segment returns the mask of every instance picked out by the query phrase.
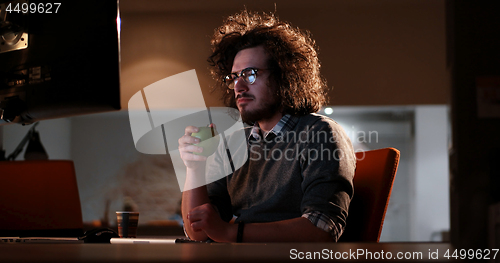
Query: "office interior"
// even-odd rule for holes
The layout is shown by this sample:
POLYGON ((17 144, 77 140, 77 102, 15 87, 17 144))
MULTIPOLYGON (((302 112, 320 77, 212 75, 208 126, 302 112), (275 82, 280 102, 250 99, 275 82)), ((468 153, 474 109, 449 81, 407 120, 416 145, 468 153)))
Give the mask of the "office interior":
MULTIPOLYGON (((371 0, 299 1, 200 1, 120 0, 121 29, 121 111, 109 112, 41 121, 37 128, 50 159, 69 159, 74 161, 82 206, 83 219, 88 224, 115 223, 114 211, 122 209, 126 205, 131 205, 141 212, 140 226, 170 227, 179 221, 178 212, 181 194, 168 155, 147 155, 136 152, 130 129, 127 108, 130 97, 155 81, 195 68, 207 107, 223 106, 216 95, 208 90, 212 82, 208 71, 206 59, 210 53, 209 39, 214 29, 222 23, 223 18, 244 8, 255 11, 276 12, 280 18, 311 32, 319 48, 322 71, 330 86, 329 103, 318 113, 328 115, 343 125, 357 151, 393 147, 401 150, 401 158, 380 242, 451 242, 458 246, 487 247, 491 242, 490 207, 498 201, 493 194, 498 187, 493 163, 500 143, 497 136, 499 115, 481 115, 478 109, 482 103, 495 109, 499 102, 479 101, 480 88, 476 85, 476 78, 498 76, 500 68, 489 60, 498 57, 498 50, 477 40, 498 44, 498 39, 485 30, 478 32, 479 25, 467 19, 471 13, 478 18, 479 10, 488 4, 476 5, 440 0, 371 0)), ((31 127, 11 124, 0 126, 1 144, 6 153, 11 153, 31 127)), ((171 94, 165 103, 175 104, 176 94, 171 94)), ((182 106, 168 109, 182 112, 182 106)), ((498 28, 498 22, 490 27, 498 28)), ((16 160, 22 160, 22 152, 16 160)))

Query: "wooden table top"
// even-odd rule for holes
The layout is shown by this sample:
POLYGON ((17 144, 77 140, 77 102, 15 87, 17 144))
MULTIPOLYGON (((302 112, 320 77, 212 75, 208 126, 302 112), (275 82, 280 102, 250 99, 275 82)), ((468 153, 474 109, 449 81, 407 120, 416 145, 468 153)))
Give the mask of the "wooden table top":
POLYGON ((447 250, 449 256, 452 256, 455 249, 449 243, 293 243, 255 244, 248 243, 234 244, 207 243, 199 244, 188 243, 178 244, 52 244, 24 243, 0 243, 0 262, 136 262, 216 262, 220 263, 229 262, 256 262, 260 263, 294 261, 298 259, 309 259, 306 261, 345 260, 360 262, 368 261, 381 262, 415 261, 424 262, 449 262, 453 257, 445 257, 447 250))

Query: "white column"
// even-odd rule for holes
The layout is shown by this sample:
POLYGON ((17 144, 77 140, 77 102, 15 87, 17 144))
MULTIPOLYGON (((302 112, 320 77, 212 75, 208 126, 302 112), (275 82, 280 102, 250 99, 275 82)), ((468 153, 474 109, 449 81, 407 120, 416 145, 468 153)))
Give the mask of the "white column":
POLYGON ((0 153, 1 155, 1 151, 4 150, 5 150, 3 146, 4 145, 3 142, 4 138, 3 137, 3 126, 0 126, 0 153))
MULTIPOLYGON (((449 230, 450 225, 449 188, 449 155, 448 151, 449 135, 449 128, 448 107, 444 105, 436 106, 419 106, 415 108, 415 171, 412 207, 411 241, 431 241, 431 234, 445 230, 449 230)), ((440 240, 440 236, 436 237, 440 240)))

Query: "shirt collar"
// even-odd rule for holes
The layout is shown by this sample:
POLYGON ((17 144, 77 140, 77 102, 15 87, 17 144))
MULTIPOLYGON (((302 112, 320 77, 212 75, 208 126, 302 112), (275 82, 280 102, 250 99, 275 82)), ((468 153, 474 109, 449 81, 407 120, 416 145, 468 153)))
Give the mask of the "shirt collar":
MULTIPOLYGON (((269 131, 264 134, 264 138, 267 138, 271 133, 275 135, 276 136, 278 136, 280 132, 282 133, 291 130, 295 125, 298 119, 298 118, 289 114, 285 114, 273 128, 269 131)), ((261 136, 261 130, 257 123, 255 123, 252 128, 249 136, 249 140, 252 137, 257 140, 259 140, 261 136)))

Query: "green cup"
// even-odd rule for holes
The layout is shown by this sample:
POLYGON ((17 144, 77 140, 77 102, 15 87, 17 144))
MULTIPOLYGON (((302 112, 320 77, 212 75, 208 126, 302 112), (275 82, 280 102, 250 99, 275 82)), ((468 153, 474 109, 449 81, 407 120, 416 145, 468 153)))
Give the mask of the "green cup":
POLYGON ((216 150, 219 144, 220 138, 215 128, 209 127, 198 127, 199 131, 196 133, 192 133, 191 136, 195 137, 200 139, 200 143, 194 145, 198 146, 203 147, 203 152, 199 153, 198 152, 194 152, 194 154, 205 156, 207 157, 213 154, 216 150))

